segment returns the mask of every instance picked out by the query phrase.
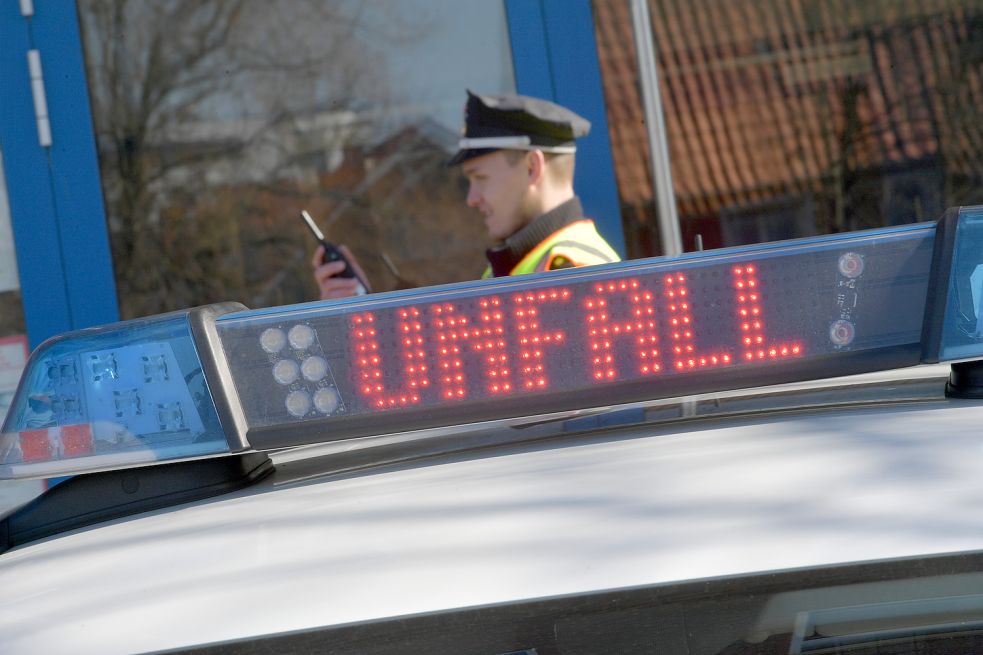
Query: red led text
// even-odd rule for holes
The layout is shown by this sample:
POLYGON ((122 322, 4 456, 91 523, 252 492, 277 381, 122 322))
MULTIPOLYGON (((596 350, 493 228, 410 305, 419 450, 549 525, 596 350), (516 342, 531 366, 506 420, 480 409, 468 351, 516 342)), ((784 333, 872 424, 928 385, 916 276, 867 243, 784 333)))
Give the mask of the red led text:
POLYGON ((804 350, 798 342, 770 342, 766 329, 763 295, 756 264, 733 265, 726 273, 729 285, 722 292, 718 282, 713 299, 693 297, 690 280, 684 271, 578 284, 355 313, 349 318, 352 382, 363 402, 380 409, 485 398, 552 389, 580 388, 598 384, 801 356, 804 350))

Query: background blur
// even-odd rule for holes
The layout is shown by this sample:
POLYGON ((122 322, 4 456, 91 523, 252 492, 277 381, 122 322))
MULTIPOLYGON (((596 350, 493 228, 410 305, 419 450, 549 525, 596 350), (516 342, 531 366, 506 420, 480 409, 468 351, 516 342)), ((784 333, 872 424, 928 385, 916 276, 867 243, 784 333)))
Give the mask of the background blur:
POLYGON ((663 228, 676 225, 682 250, 718 247, 936 219, 949 206, 983 203, 983 132, 976 114, 983 103, 983 0, 156 0, 80 0, 74 3, 5 3, 0 9, 0 88, 4 89, 0 142, 0 415, 12 395, 28 349, 53 333, 230 299, 254 308, 316 299, 309 263, 315 244, 299 219, 300 208, 312 212, 330 240, 347 244, 363 263, 376 291, 473 279, 484 269, 485 234, 480 218, 464 206, 465 181, 444 163, 457 146, 466 88, 486 93, 520 92, 556 100, 587 116, 595 126, 580 148, 576 187, 604 235, 629 258, 675 252, 663 228))

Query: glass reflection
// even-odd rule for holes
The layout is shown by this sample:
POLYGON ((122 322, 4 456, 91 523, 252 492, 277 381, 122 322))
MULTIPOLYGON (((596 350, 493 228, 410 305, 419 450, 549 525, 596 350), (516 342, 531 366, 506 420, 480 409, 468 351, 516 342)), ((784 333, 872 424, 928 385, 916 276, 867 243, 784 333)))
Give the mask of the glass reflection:
POLYGON ((484 227, 466 212, 459 173, 443 166, 455 145, 467 86, 498 94, 515 90, 503 3, 480 0, 205 0, 189 3, 166 0, 79 0, 78 4, 122 317, 126 318, 222 300, 237 300, 254 307, 316 299, 309 263, 315 245, 298 217, 307 208, 331 241, 348 244, 366 269, 375 290, 470 279, 483 271, 484 227))
MULTIPOLYGON (((28 347, 11 219, 2 152, 0 149, 0 425, 2 425, 13 399, 22 370, 28 355, 28 347)), ((38 496, 46 487, 46 482, 42 480, 0 481, 0 517, 38 496)), ((56 376, 67 375, 72 372, 55 371, 56 376)), ((70 400, 65 409, 72 409, 70 400)))
MULTIPOLYGON (((945 207, 983 203, 983 142, 978 137, 978 107, 983 98, 983 4, 976 2, 925 3, 918 0, 846 3, 829 0, 694 2, 686 0, 649 0, 676 200, 685 250, 694 250, 698 234, 707 248, 938 219, 945 207)), ((617 178, 630 257, 660 254, 640 96, 629 0, 593 0, 596 32, 617 178)))
POLYGON ((10 209, 8 199, 2 149, 0 152, 0 425, 6 415, 18 383, 21 371, 27 357, 28 346, 14 242, 10 209))

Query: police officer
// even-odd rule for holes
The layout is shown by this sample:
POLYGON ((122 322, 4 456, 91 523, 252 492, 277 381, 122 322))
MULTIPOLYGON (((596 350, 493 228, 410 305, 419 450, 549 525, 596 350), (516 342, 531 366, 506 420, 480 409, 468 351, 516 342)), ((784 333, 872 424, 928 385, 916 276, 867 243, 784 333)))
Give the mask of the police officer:
MULTIPOLYGON (((576 139, 589 133, 590 123, 569 109, 545 100, 518 95, 486 96, 469 91, 465 112, 465 131, 450 165, 459 165, 470 183, 466 203, 481 213, 493 245, 485 252, 489 265, 483 277, 513 275, 618 261, 618 255, 600 235, 591 219, 585 217, 573 187, 576 139)), ((342 261, 323 263, 323 251, 319 247, 312 262, 322 299, 355 295, 358 283, 352 279, 335 277, 346 267, 342 261)))

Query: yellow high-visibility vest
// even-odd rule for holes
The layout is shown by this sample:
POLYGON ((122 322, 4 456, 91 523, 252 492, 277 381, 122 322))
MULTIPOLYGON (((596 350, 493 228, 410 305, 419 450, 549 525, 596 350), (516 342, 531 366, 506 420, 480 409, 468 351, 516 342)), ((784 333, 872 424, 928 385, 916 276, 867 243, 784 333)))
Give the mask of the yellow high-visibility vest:
MULTIPOLYGON (((620 257, 597 231, 593 221, 589 219, 583 219, 574 222, 556 231, 537 245, 510 271, 509 275, 516 275, 575 267, 600 264, 620 261, 620 257)), ((485 278, 492 277, 490 266, 481 277, 485 278)))

